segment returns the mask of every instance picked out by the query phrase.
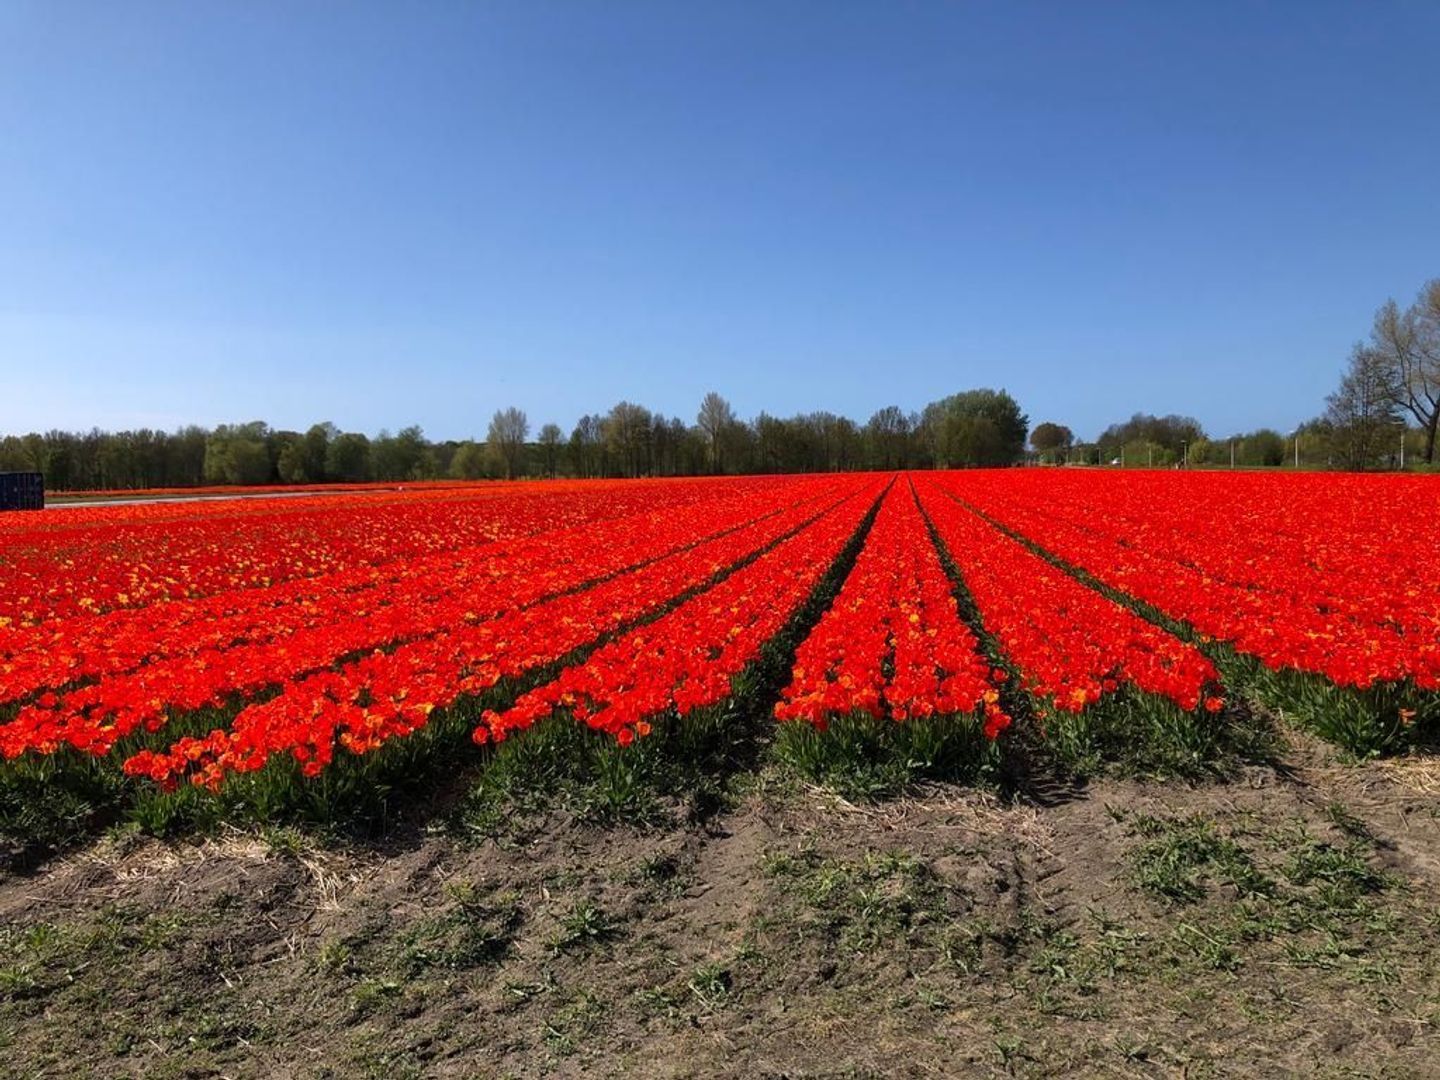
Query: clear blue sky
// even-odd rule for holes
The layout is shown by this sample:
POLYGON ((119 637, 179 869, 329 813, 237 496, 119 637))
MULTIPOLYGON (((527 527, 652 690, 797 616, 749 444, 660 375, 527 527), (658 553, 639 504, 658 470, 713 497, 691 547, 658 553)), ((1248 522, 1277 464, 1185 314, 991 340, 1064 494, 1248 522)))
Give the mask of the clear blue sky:
POLYGON ((1440 4, 1412 3, 674 3, 131 3, 0 0, 0 431, 261 419, 289 428, 328 418, 357 431, 420 423, 433 438, 483 434, 491 411, 509 403, 565 426, 624 397, 691 421, 704 391, 718 388, 744 416, 825 408, 863 419, 884 403, 913 408, 958 388, 1006 386, 1035 420, 1060 419, 1084 437, 1136 410, 1193 413, 1216 435, 1268 423, 1283 428, 1320 411, 1352 344, 1388 295, 1406 302, 1440 267, 1440 4))

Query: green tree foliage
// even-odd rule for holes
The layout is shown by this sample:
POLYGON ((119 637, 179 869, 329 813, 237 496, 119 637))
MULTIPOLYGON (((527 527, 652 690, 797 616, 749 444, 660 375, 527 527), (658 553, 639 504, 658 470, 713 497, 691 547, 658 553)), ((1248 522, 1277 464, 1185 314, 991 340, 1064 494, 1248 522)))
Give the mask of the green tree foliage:
POLYGON ((572 475, 582 478, 591 478, 605 475, 605 443, 602 417, 587 414, 581 417, 571 434, 568 447, 572 475))
POLYGON ((326 467, 327 478, 339 482, 362 482, 371 479, 371 451, 370 440, 364 434, 352 433, 341 433, 328 443, 326 467))
POLYGON ((315 424, 305 432, 303 455, 305 475, 310 482, 321 482, 329 479, 327 464, 330 444, 340 433, 337 427, 329 421, 315 424))
POLYGON ((735 414, 729 402, 716 392, 712 391, 705 395, 697 415, 697 424, 705 440, 709 452, 711 472, 723 472, 724 451, 729 431, 736 422, 735 414))
POLYGON ((1110 461, 1121 457, 1122 447, 1126 464, 1144 464, 1144 461, 1131 460, 1138 455, 1155 456, 1155 465, 1170 464, 1185 459, 1188 445, 1207 438, 1199 422, 1193 418, 1174 414, 1161 417, 1137 412, 1127 421, 1112 425, 1103 432, 1098 441, 1102 460, 1110 461))
POLYGON ((560 452, 564 437, 560 427, 554 423, 546 423, 541 427, 538 437, 538 441, 544 473, 548 477, 556 477, 560 459, 560 452))
POLYGON ((1005 465, 1018 461, 1025 442, 1027 420, 1006 392, 980 389, 933 402, 921 416, 892 405, 876 411, 862 427, 849 417, 823 410, 782 417, 762 412, 754 421, 742 421, 719 393, 707 396, 694 425, 625 400, 604 414, 582 416, 567 439, 554 423, 542 425, 536 443, 527 443, 529 421, 519 409, 501 409, 492 419, 485 443, 474 439, 431 442, 417 425, 368 437, 322 421, 303 431, 276 431, 261 422, 174 431, 58 432, 0 437, 0 468, 43 471, 50 489, 125 488, 217 484, 401 482, 436 477, 520 476, 529 474, 584 477, 819 472, 866 469, 887 470, 954 465, 1005 465))
POLYGON ((475 480, 483 478, 486 473, 486 446, 467 439, 457 445, 450 459, 448 474, 451 478, 461 480, 475 480))
POLYGON ((1072 447, 1075 441, 1073 433, 1069 427, 1055 422, 1046 421, 1036 425, 1030 436, 1030 446, 1040 455, 1042 460, 1053 463, 1060 460, 1066 451, 1072 447))
POLYGON ((911 440, 914 425, 910 417, 897 406, 891 405, 876 411, 867 422, 862 433, 867 463, 876 468, 888 470, 906 468, 911 458, 911 440))
POLYGON ((1013 464, 1023 456, 1028 430, 1028 420, 1013 397, 1003 390, 979 389, 956 394, 928 405, 922 414, 921 425, 935 464, 939 467, 997 466, 1013 464))
POLYGON ((370 469, 376 480, 417 480, 430 478, 434 473, 434 461, 430 446, 426 440, 420 427, 412 425, 403 429, 393 436, 383 429, 370 446, 370 469))
POLYGON ((297 433, 285 432, 279 434, 273 441, 278 450, 276 457, 276 470, 280 481, 284 483, 298 484, 321 481, 324 476, 312 476, 308 468, 304 437, 297 433))
POLYGON ((652 444, 652 414, 645 407, 626 401, 621 401, 610 410, 601 425, 605 444, 610 456, 618 465, 622 476, 638 477, 649 473, 652 444))
POLYGON ((528 416, 521 410, 513 406, 494 412, 487 434, 487 445, 505 478, 512 479, 522 474, 525 449, 529 428, 528 416))
MULTIPOLYGON (((206 441, 204 458, 203 475, 206 483, 228 485, 258 485, 267 483, 274 479, 274 465, 267 445, 268 427, 261 421, 238 425, 221 425, 214 430, 206 441)), ((119 449, 119 444, 112 443, 110 448, 119 449)))
MULTIPOLYGON (((1232 441, 1234 445, 1234 464, 1239 467, 1274 467, 1284 463, 1287 449, 1287 438, 1273 429, 1260 429, 1253 432, 1235 437, 1232 441)), ((1225 463, 1229 458, 1217 462, 1225 463)))

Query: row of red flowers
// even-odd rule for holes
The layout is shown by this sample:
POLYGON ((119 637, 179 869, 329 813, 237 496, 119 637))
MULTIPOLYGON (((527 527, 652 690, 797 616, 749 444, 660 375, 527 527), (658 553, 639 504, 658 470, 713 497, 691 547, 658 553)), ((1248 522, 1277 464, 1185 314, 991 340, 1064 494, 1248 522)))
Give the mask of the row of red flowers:
POLYGON ((392 603, 371 608, 364 597, 338 596, 318 610, 319 623, 272 639, 154 661, 129 672, 58 695, 46 693, 0 728, 0 754, 10 759, 28 750, 47 752, 62 743, 97 754, 138 729, 158 731, 169 714, 216 706, 238 695, 245 696, 325 670, 347 654, 426 637, 485 620, 693 544, 697 535, 736 527, 759 514, 773 513, 796 499, 808 502, 825 487, 812 481, 807 484, 776 484, 768 498, 731 499, 601 523, 584 535, 565 530, 504 547, 452 582, 433 577, 392 603))
POLYGON ((535 484, 516 489, 443 489, 431 491, 63 510, 0 519, 0 657, 28 646, 30 628, 55 621, 246 589, 267 589, 286 581, 425 556, 672 506, 678 507, 715 497, 721 488, 755 481, 665 480, 535 484))
MULTIPOLYGON (((228 727, 199 738, 181 739, 165 753, 141 752, 125 762, 126 771, 172 785, 185 776, 198 785, 217 787, 229 773, 259 770, 275 754, 288 753, 304 763, 304 772, 315 776, 329 764, 338 748, 362 754, 426 725, 433 711, 560 659, 660 607, 822 515, 834 516, 834 484, 804 486, 811 497, 586 589, 512 611, 498 619, 465 626, 290 683, 278 697, 244 708, 228 727), (826 494, 820 502, 813 497, 822 489, 826 494)), ((853 491, 855 482, 838 485, 853 491)))
POLYGON ((980 509, 1107 584, 1136 597, 1277 670, 1291 669, 1319 675, 1338 685, 1366 689, 1378 683, 1412 680, 1421 690, 1440 690, 1440 563, 1427 543, 1414 537, 1412 522, 1440 514, 1437 486, 1415 478, 1201 476, 1146 474, 1125 480, 1091 473, 1040 477, 953 474, 949 488, 980 509))
POLYGON ((1218 711, 1224 702, 1213 690, 1219 676, 1213 664, 1199 650, 1089 588, 1008 537, 945 494, 941 484, 927 477, 918 483, 921 504, 957 564, 983 624, 1017 668, 1023 688, 1045 708, 1061 712, 1079 713, 1127 684, 1169 700, 1182 709, 1218 711))
POLYGON ((681 715, 724 700, 731 692, 732 679, 758 658, 761 650, 799 610, 852 537, 880 494, 877 482, 872 481, 825 516, 707 590, 652 623, 637 628, 593 652, 583 663, 567 668, 552 681, 525 694, 509 710, 487 712, 473 734, 477 742, 500 740, 563 708, 593 729, 613 734, 623 745, 649 732, 651 718, 670 709, 681 715))
MULTIPOLYGON (((566 528, 564 517, 540 534, 372 565, 367 563, 266 588, 237 589, 206 597, 111 611, 97 617, 50 621, 42 626, 12 629, 10 654, 0 653, 0 704, 75 682, 110 678, 148 665, 149 671, 135 681, 141 688, 185 680, 190 670, 206 670, 213 689, 222 694, 244 688, 224 681, 225 667, 296 674, 298 658, 311 665, 359 648, 368 648, 442 630, 457 618, 475 618, 579 583, 575 572, 609 573, 673 547, 704 537, 711 520, 717 529, 750 518, 797 481, 760 487, 748 482, 739 492, 727 486, 707 489, 713 497, 693 499, 694 489, 668 489, 643 512, 613 517, 631 502, 585 504, 590 521, 566 528), (578 564, 569 555, 590 545, 600 549, 592 560, 578 564), (277 660, 271 645, 283 643, 285 657, 277 660)), ((126 700, 137 695, 136 686, 113 682, 80 695, 79 703, 92 707, 111 697, 126 700)))
POLYGON ((999 704, 997 682, 1003 682, 1004 672, 995 673, 980 652, 975 636, 960 618, 952 589, 908 481, 894 483, 884 500, 864 546, 835 601, 798 648, 791 678, 774 710, 779 720, 803 720, 823 729, 831 717, 856 712, 898 720, 942 714, 983 714, 985 735, 993 739, 1011 722, 999 704))

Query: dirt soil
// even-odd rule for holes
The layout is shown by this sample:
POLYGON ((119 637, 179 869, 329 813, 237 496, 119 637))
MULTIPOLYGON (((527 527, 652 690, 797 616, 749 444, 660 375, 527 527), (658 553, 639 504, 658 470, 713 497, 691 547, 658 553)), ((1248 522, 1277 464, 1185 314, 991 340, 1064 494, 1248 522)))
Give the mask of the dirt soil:
POLYGON ((1224 1076, 1440 1076, 1440 766, 1424 761, 1348 766, 1302 739, 1284 770, 1253 768, 1238 781, 1209 787, 1110 781, 1007 806, 971 789, 936 787, 899 801, 862 808, 776 778, 760 780, 736 807, 703 825, 637 830, 548 819, 541 828, 476 844, 438 829, 403 832, 375 845, 321 848, 289 831, 173 844, 124 834, 0 883, 0 1074, 11 1076, 341 1077, 360 1076, 921 1077, 967 1075, 1224 1076))

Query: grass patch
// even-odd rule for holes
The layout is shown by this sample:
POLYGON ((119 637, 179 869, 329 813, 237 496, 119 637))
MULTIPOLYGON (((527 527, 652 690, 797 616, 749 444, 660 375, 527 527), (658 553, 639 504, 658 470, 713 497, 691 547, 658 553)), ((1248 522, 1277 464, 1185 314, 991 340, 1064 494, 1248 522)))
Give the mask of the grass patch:
POLYGON ((601 1030, 606 1012, 605 1004, 592 992, 582 990, 563 1006, 551 1013, 544 1022, 542 1032, 546 1046, 555 1054, 562 1057, 573 1055, 584 1043, 598 1034, 601 1030))
POLYGON ((551 942, 552 951, 558 953, 586 947, 612 939, 619 933, 619 924, 592 900, 583 899, 576 902, 559 921, 558 929, 551 942))
POLYGON ((500 963, 510 951, 525 920, 518 896, 512 893, 494 895, 470 883, 457 883, 446 887, 453 906, 437 916, 421 920, 406 937, 399 966, 408 979, 432 969, 459 971, 500 963))
POLYGON ((799 906, 799 924, 804 931, 816 932, 845 953, 866 953, 892 943, 917 944, 916 937, 937 947, 943 931, 958 918, 951 906, 955 898, 926 862, 904 851, 868 851, 860 858, 823 857, 811 849, 797 853, 772 855, 761 865, 764 873, 775 881, 782 894, 799 906))
POLYGON ((1381 903, 1398 883, 1372 865, 1373 841, 1348 835, 1338 843, 1315 836, 1301 821, 1266 827, 1222 829, 1215 821, 1198 815, 1180 818, 1137 815, 1131 825, 1141 841, 1130 853, 1131 883, 1184 914, 1176 918, 1168 948, 1180 962, 1233 973, 1260 956, 1287 967, 1341 969, 1363 981, 1382 980, 1391 968, 1391 956, 1425 928, 1406 925, 1396 906, 1381 903))
POLYGON ((781 723, 772 751, 776 760, 808 780, 829 787, 847 799, 877 799, 898 794, 924 780, 971 783, 999 775, 1000 749, 984 736, 982 720, 971 716, 939 716, 895 722, 858 713, 834 718, 823 732, 804 722, 781 723))
POLYGON ((129 907, 111 906, 101 909, 91 921, 74 923, 37 922, 26 925, 11 924, 0 926, 0 1003, 44 999, 72 985, 79 973, 95 965, 133 963, 145 954, 170 947, 186 928, 187 920, 176 913, 150 914, 129 907))
POLYGON ((1133 820, 1134 828, 1145 840, 1132 854, 1132 880, 1141 890, 1162 899, 1180 903, 1195 902, 1202 898, 1208 881, 1231 884, 1243 895, 1268 892, 1272 885, 1256 868, 1248 853, 1231 838, 1221 835, 1213 821, 1199 815, 1178 819, 1164 819, 1138 814, 1133 820))

